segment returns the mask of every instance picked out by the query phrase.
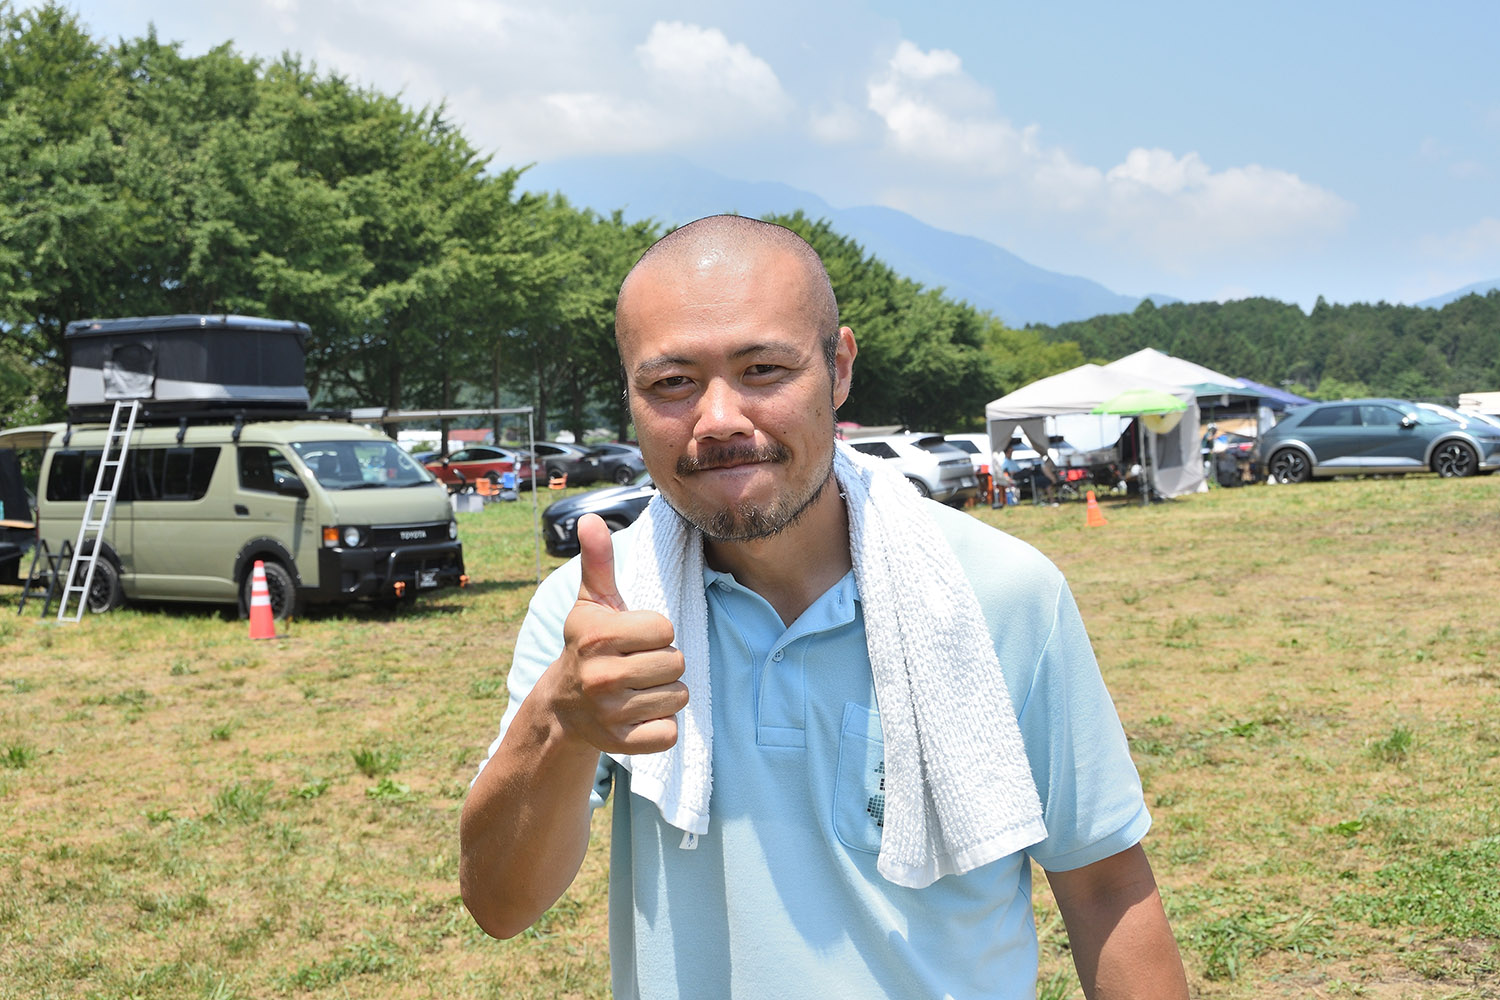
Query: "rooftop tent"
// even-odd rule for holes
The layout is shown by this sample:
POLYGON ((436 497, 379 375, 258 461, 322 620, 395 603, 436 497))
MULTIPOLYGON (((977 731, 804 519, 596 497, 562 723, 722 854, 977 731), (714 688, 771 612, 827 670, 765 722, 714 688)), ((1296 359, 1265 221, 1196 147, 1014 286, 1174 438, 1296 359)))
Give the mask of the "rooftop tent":
MULTIPOLYGON (((1146 388, 1162 390, 1189 404, 1182 420, 1163 435, 1149 430, 1146 437, 1152 486, 1159 494, 1170 497, 1199 490, 1205 481, 1199 456, 1198 408, 1195 393, 1190 389, 1147 376, 1091 364, 1087 364, 1034 382, 986 405, 986 418, 992 445, 1009 440, 1018 424, 1037 451, 1045 452, 1047 445, 1047 418, 1088 413, 1129 389, 1146 388)), ((1095 416, 1094 421, 1115 421, 1115 439, 1129 422, 1116 416, 1095 416)))
POLYGON ((305 341, 310 329, 305 324, 241 315, 183 315, 77 321, 68 325, 64 338, 69 354, 67 403, 71 419, 106 418, 115 401, 141 399, 149 414, 167 414, 195 410, 237 407, 307 410, 310 400, 305 384, 305 341))

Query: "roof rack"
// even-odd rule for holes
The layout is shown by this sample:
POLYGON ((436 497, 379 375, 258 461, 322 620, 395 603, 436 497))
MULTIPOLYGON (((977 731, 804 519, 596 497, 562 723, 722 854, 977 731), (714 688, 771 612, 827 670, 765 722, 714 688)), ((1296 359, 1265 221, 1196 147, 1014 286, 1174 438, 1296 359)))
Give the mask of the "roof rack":
MULTIPOLYGON (((331 410, 230 407, 185 411, 159 406, 154 413, 149 403, 142 403, 140 416, 136 419, 136 426, 160 426, 176 424, 178 428, 178 442, 182 442, 188 425, 227 424, 234 426, 232 439, 237 442, 244 425, 249 422, 288 421, 350 421, 350 410, 331 410)), ((106 420, 79 419, 70 414, 63 436, 63 446, 67 447, 74 430, 106 425, 106 420)))

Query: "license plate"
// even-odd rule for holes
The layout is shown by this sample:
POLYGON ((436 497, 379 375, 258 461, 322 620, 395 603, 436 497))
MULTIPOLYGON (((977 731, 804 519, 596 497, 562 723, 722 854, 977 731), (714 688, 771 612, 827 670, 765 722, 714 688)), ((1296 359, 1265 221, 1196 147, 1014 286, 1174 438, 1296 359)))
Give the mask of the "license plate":
POLYGON ((965 488, 972 487, 977 485, 977 480, 972 477, 964 477, 961 481, 961 487, 965 488))
POLYGON ((418 588, 433 588, 438 586, 438 570, 419 570, 417 576, 417 584, 418 588))

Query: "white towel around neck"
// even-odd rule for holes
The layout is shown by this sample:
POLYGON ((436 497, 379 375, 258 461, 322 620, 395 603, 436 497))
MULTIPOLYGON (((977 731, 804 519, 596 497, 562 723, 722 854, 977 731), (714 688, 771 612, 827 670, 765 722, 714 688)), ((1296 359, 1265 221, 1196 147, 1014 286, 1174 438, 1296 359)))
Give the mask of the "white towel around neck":
MULTIPOLYGON (((834 472, 848 509, 851 552, 884 739, 886 799, 878 869, 884 878, 904 887, 923 888, 945 875, 967 872, 1046 838, 1035 784, 992 640, 971 585, 921 499, 900 474, 840 443, 836 446, 834 472)), ((628 607, 660 611, 673 623, 677 647, 683 652, 690 703, 678 716, 678 743, 661 754, 611 755, 632 773, 631 790, 657 805, 665 822, 685 832, 707 835, 712 781, 712 714, 702 536, 657 496, 637 522, 638 547, 632 568, 619 582, 628 607)))

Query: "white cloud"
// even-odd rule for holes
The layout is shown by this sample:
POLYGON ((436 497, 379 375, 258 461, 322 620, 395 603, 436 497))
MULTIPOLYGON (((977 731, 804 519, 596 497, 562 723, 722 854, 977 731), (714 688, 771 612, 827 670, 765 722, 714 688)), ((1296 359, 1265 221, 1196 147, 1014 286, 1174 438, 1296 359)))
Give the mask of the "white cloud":
POLYGON ((636 47, 637 57, 651 80, 681 101, 698 106, 712 106, 717 113, 748 114, 755 116, 776 117, 788 111, 790 103, 771 67, 742 44, 731 43, 721 30, 676 22, 659 22, 653 25, 645 42, 636 47))
POLYGON ((1190 186, 1201 186, 1207 179, 1210 172, 1196 152, 1180 158, 1165 150, 1136 148, 1130 151, 1123 162, 1110 170, 1106 176, 1107 181, 1122 187, 1135 184, 1169 195, 1181 193, 1190 186))
POLYGON ((790 116, 794 107, 769 64, 719 30, 675 21, 653 23, 642 41, 632 47, 622 39, 597 38, 597 51, 573 52, 567 60, 556 60, 557 50, 525 53, 529 78, 510 77, 509 86, 488 88, 491 98, 481 106, 464 108, 466 120, 484 122, 486 131, 502 137, 501 155, 518 160, 651 151, 707 145, 722 137, 737 137, 776 127, 790 116))
MULTIPOLYGON (((947 185, 972 188, 973 206, 987 205, 999 211, 1025 211, 1132 250, 1148 253, 1164 265, 1187 269, 1207 255, 1230 256, 1271 251, 1287 242, 1327 235, 1344 228, 1354 208, 1336 195, 1289 172, 1253 164, 1214 171, 1196 151, 1178 155, 1160 148, 1132 148, 1118 165, 1105 169, 1078 161, 1063 148, 1045 143, 1037 126, 1018 127, 993 108, 993 97, 964 73, 958 56, 942 50, 925 53, 903 40, 881 74, 868 81, 868 107, 883 123, 886 147, 895 155, 944 172, 947 185)), ((940 183, 930 175, 923 183, 940 183)))
POLYGON ((947 50, 935 49, 925 53, 908 40, 902 40, 891 60, 891 66, 894 72, 910 79, 925 80, 943 76, 958 76, 962 70, 961 59, 957 54, 947 50))

